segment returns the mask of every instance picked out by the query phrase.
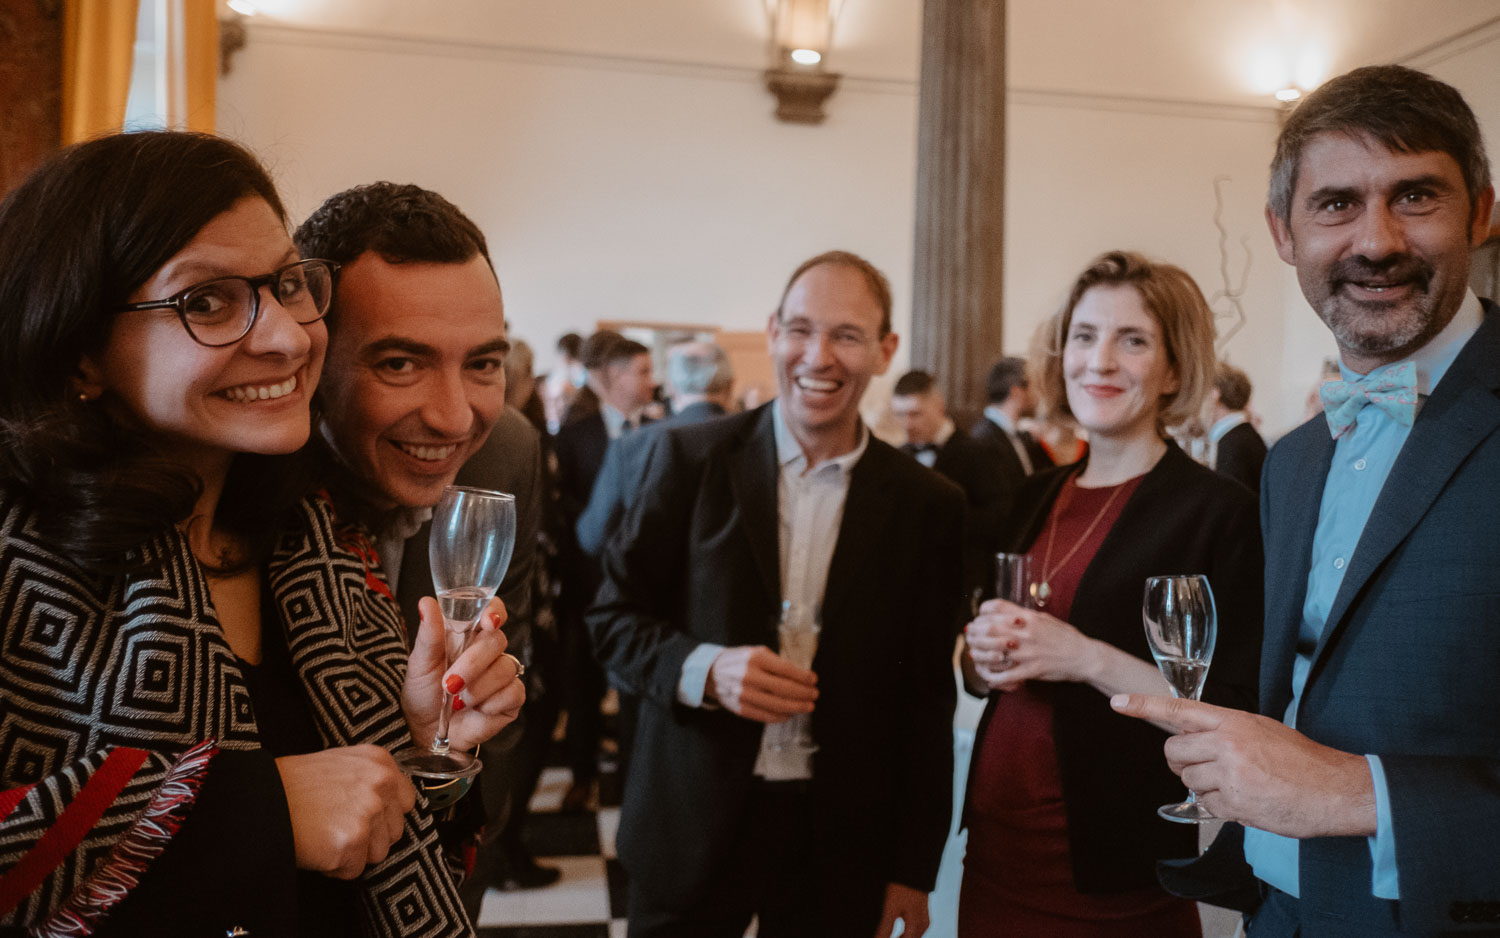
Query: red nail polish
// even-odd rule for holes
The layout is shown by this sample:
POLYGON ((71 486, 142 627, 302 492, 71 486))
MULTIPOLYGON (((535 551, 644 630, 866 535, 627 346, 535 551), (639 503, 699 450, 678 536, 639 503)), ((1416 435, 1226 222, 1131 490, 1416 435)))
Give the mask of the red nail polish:
POLYGON ((455 712, 463 710, 465 705, 461 697, 454 696, 452 708, 455 712))
POLYGON ((498 612, 490 612, 488 617, 493 628, 498 629, 502 627, 502 619, 498 612))
POLYGON ((463 678, 456 674, 449 676, 445 681, 445 688, 450 695, 455 695, 462 691, 465 685, 463 678))
POLYGON ((1006 641, 1006 648, 1013 651, 1018 649, 1020 644, 1018 639, 1011 639, 1006 641))

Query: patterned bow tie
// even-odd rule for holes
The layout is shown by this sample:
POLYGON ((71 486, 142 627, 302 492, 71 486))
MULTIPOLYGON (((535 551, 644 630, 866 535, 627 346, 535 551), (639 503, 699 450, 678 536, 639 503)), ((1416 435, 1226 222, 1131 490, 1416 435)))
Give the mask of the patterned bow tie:
POLYGON ((1408 361, 1381 369, 1355 381, 1332 380, 1324 383, 1320 389, 1320 395, 1333 439, 1341 438, 1354 427, 1359 413, 1368 404, 1374 405, 1404 426, 1409 427, 1413 424, 1418 394, 1416 384, 1416 367, 1414 362, 1408 361))

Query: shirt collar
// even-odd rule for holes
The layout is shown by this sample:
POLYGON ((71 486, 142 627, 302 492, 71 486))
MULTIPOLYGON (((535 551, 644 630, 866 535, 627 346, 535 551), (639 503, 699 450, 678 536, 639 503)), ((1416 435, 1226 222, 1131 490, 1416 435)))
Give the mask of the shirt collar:
POLYGON ((1210 427, 1208 435, 1210 440, 1217 442, 1233 428, 1249 421, 1246 413, 1242 411, 1234 411, 1217 421, 1210 427))
MULTIPOLYGON (((1449 369, 1461 350, 1478 330, 1483 320, 1483 309, 1475 293, 1469 289, 1452 320, 1433 339, 1408 358, 1416 364, 1418 394, 1428 396, 1449 369)), ((1341 358, 1340 369, 1344 380, 1355 380, 1362 377, 1345 366, 1341 358)))
MULTIPOLYGON (((806 464, 806 455, 784 420, 780 398, 772 404, 773 423, 778 465, 783 468, 801 461, 806 464)), ((826 466, 835 466, 847 474, 863 455, 867 448, 869 440, 869 433, 862 420, 858 424, 859 439, 856 446, 847 453, 829 459, 815 466, 808 467, 809 471, 820 469, 826 466)))
POLYGON ((1016 429, 1009 417, 1000 406, 991 404, 985 407, 983 411, 984 416, 992 422, 996 424, 1009 435, 1015 435, 1016 429))
POLYGON ((404 541, 415 535, 423 524, 431 520, 433 516, 432 505, 413 508, 403 507, 395 510, 391 515, 381 535, 389 539, 404 541))
POLYGON ((601 401, 600 410, 608 438, 612 440, 620 437, 623 433, 623 429, 627 420, 635 424, 639 424, 639 412, 633 415, 628 415, 601 401))

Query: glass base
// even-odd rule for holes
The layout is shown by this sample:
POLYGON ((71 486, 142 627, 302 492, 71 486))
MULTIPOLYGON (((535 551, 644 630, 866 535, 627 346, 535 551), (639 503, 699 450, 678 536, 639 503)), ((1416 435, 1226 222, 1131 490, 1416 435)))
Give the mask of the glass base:
POLYGON ((475 777, 483 767, 480 759, 466 752, 457 751, 441 754, 422 749, 407 749, 394 755, 397 764, 427 799, 432 810, 440 810, 454 804, 468 792, 475 777))
POLYGON ((1202 803, 1195 801, 1188 801, 1178 804, 1166 805, 1159 808, 1157 813, 1164 819, 1179 823, 1201 823, 1218 820, 1202 803))

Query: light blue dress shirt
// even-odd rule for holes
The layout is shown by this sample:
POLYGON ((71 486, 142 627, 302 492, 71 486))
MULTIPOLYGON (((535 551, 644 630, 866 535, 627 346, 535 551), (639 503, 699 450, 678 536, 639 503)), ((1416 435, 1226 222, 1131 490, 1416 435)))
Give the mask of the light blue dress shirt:
MULTIPOLYGON (((1312 663, 1312 657, 1363 529, 1410 431, 1377 407, 1368 405, 1359 413, 1355 428, 1337 441, 1322 497, 1314 538, 1304 606, 1291 682, 1292 695, 1283 723, 1295 728, 1299 703, 1312 663)), ((1476 295, 1469 291, 1450 324, 1410 359, 1416 362, 1419 418, 1421 405, 1480 326, 1484 314, 1476 295)), ((1400 899, 1394 832, 1387 784, 1379 756, 1366 755, 1373 781, 1377 814, 1377 834, 1368 838, 1372 860, 1372 894, 1380 899, 1400 899)), ((1245 831, 1244 854, 1259 879, 1289 895, 1300 896, 1298 840, 1247 827, 1245 831)), ((1340 364, 1345 381, 1362 377, 1340 364)))

